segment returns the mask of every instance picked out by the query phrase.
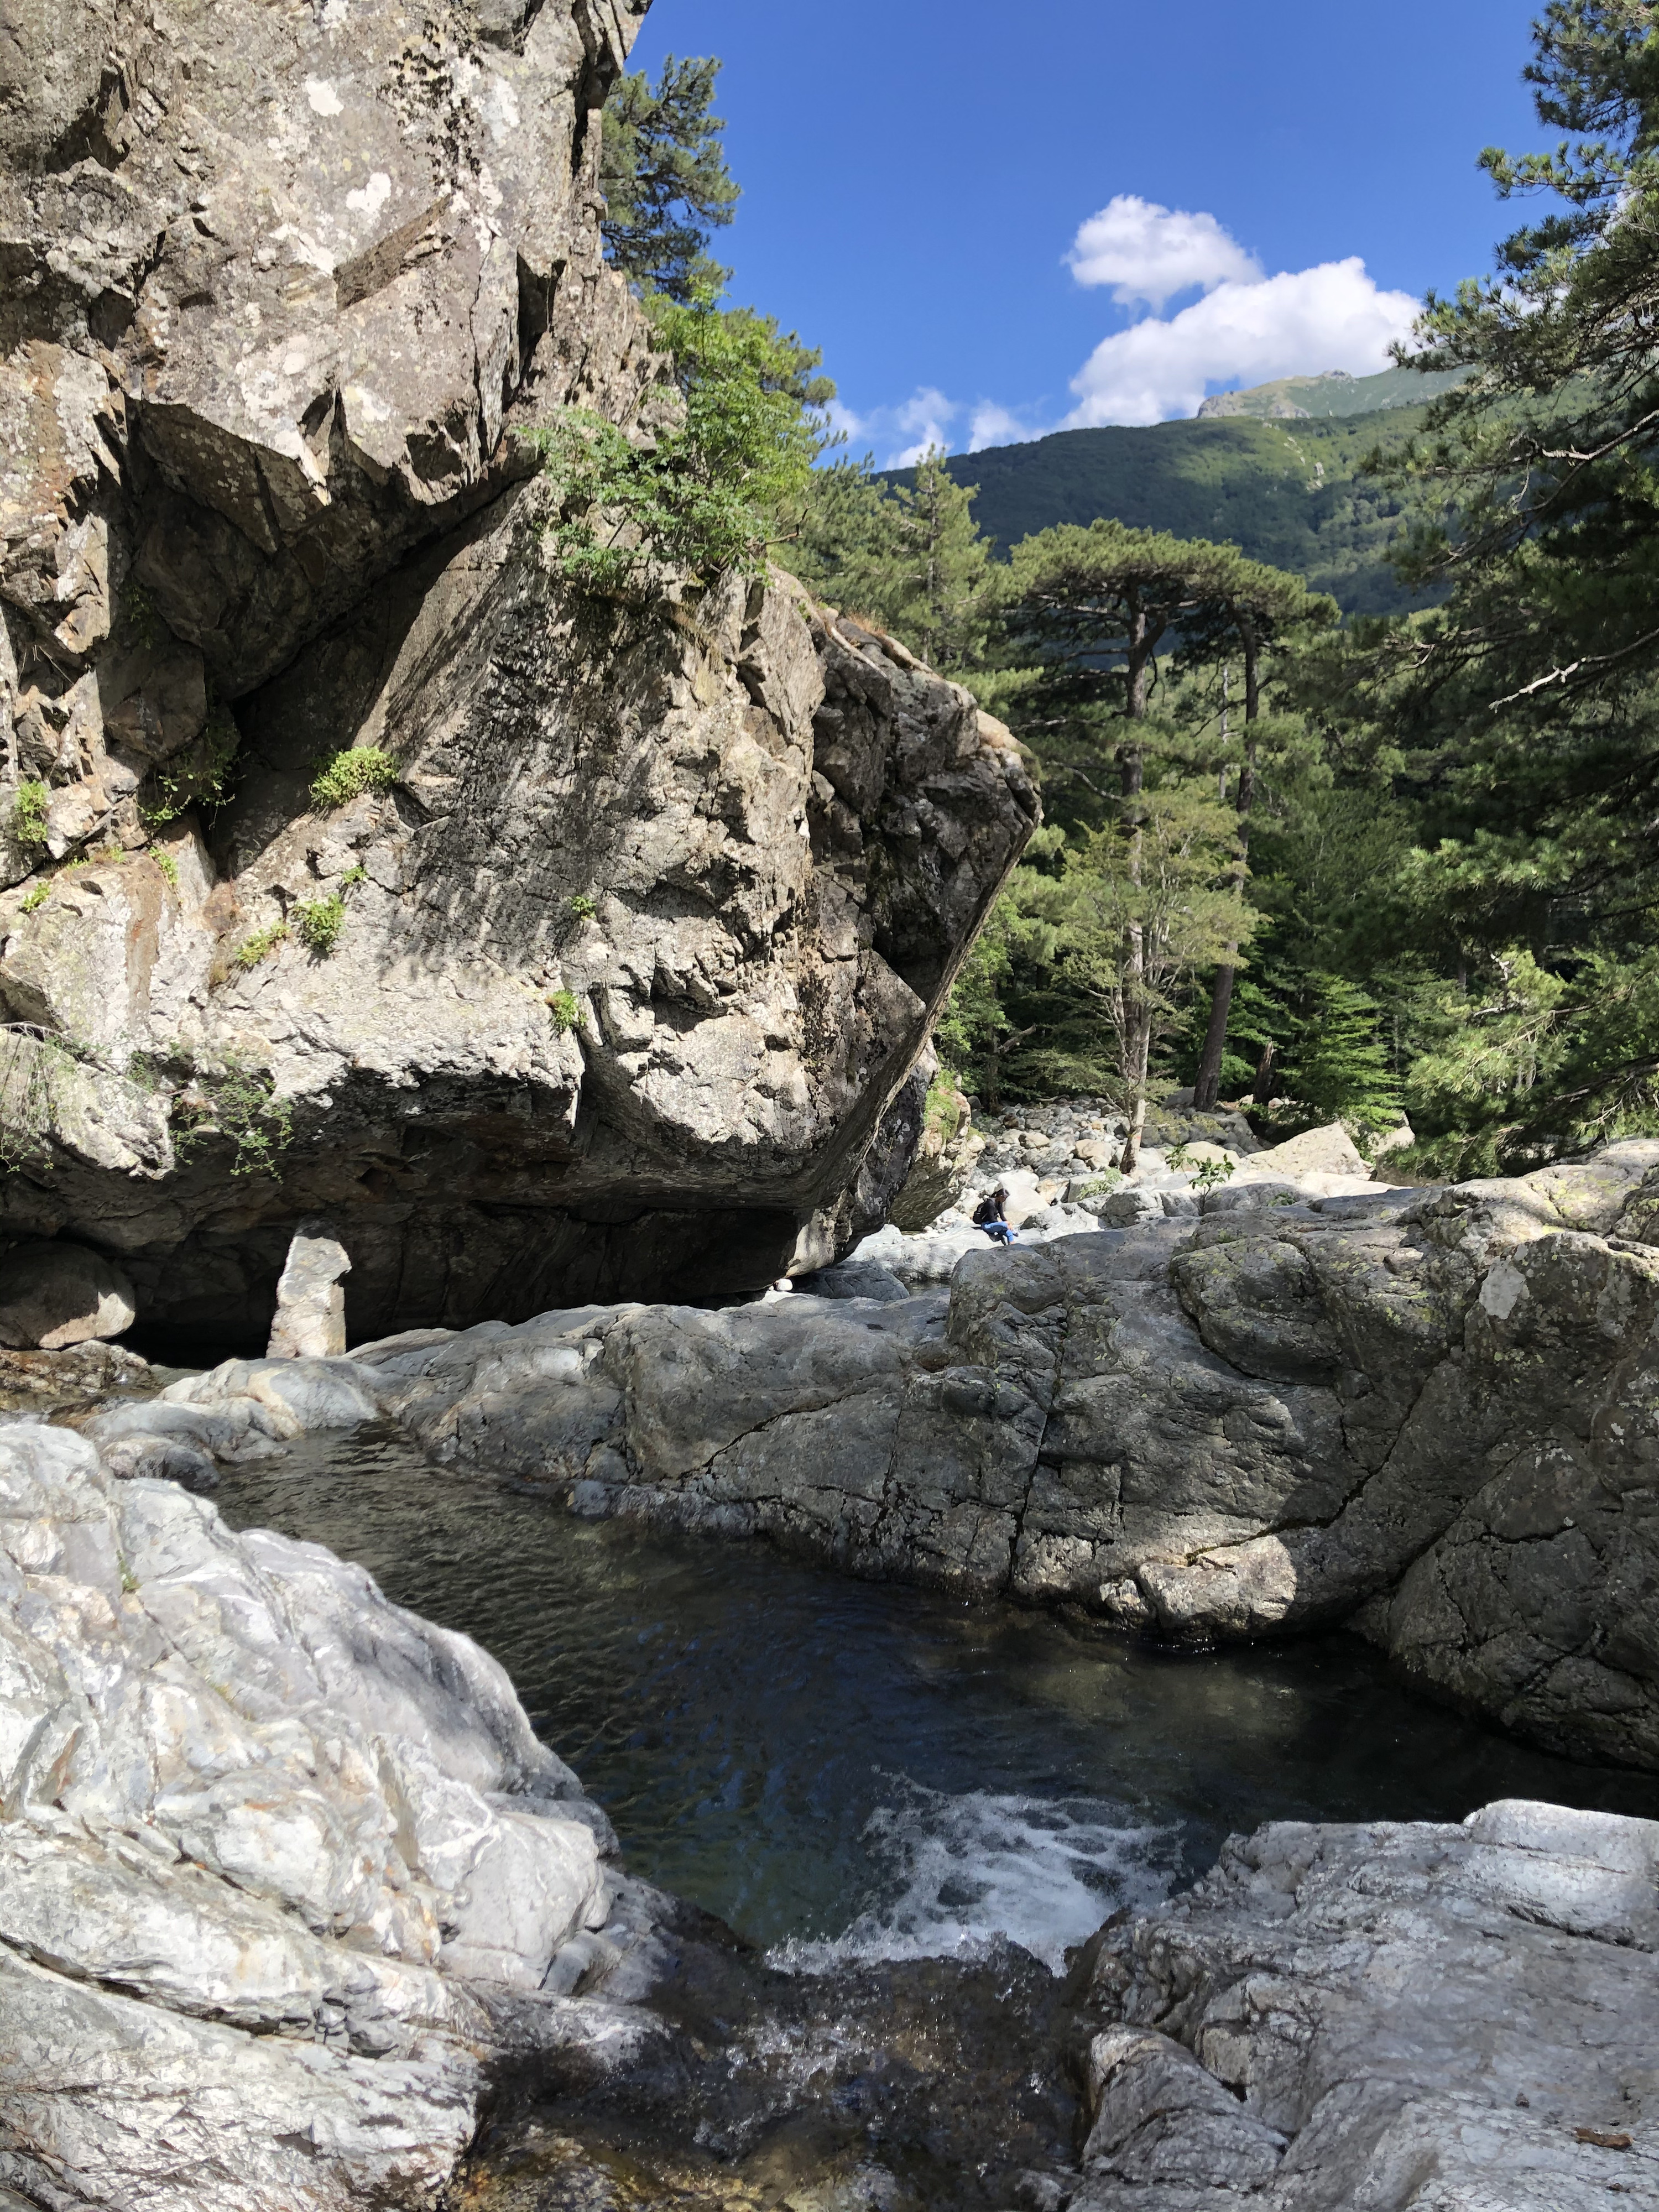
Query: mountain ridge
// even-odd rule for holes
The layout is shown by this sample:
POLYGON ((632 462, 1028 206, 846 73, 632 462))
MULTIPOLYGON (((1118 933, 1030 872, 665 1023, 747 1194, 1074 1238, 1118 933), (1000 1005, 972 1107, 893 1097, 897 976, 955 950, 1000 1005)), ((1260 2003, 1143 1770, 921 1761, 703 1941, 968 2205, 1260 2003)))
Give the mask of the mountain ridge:
MULTIPOLYGON (((1395 614, 1420 603, 1398 582, 1387 551, 1402 524, 1406 502, 1386 482, 1362 472, 1370 453, 1400 448, 1421 425, 1425 409, 1395 403, 1360 413, 1279 417, 1241 410, 1158 424, 1058 431, 1033 441, 948 457, 945 466, 956 483, 977 488, 975 517, 1000 556, 1024 537, 1054 525, 1114 518, 1127 526, 1235 544, 1249 556, 1292 571, 1336 599, 1345 614, 1395 614)), ((914 470, 882 471, 891 483, 912 484, 914 470)), ((1385 380, 1351 380, 1353 386, 1385 380)))

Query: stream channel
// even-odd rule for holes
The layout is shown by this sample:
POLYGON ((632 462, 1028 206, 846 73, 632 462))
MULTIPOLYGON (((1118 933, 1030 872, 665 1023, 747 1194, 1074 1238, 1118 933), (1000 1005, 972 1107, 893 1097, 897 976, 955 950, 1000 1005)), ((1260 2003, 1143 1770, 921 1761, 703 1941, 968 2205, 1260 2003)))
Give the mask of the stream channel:
POLYGON ((366 1565, 393 1600, 477 1639, 507 1666, 535 1725, 611 1814, 630 1872, 689 1902, 670 1910, 673 1969, 648 2001, 669 2041, 614 2075, 593 2076, 542 2057, 498 2080, 455 2202, 471 2212, 988 2212, 1067 2203, 1083 2133, 1079 2065, 1093 2030, 1088 1948, 1066 1960, 1117 1908, 1149 1905, 1208 1868, 1227 1834, 1272 1820, 1455 1819, 1492 1798, 1520 1795, 1659 1817, 1659 1778, 1589 1770, 1525 1748, 1406 1692, 1359 1641, 1341 1637, 1203 1654, 1164 1651, 1066 1616, 845 1578, 758 1546, 664 1538, 622 1522, 585 1522, 539 1499, 446 1474, 394 1431, 313 1437, 227 1475, 216 1498, 232 1526, 270 1526, 366 1565))
POLYGON ((946 1954, 1004 1936, 1054 1966, 1120 1905, 1147 1905, 1207 1869, 1227 1834, 1272 1820, 1455 1820, 1498 1796, 1529 1796, 1659 1818, 1659 1778, 1588 1768, 1529 1749, 1407 1692, 1358 1639, 1340 1636, 1195 1654, 1159 1650, 1062 1615, 848 1579, 756 1545, 662 1537, 621 1522, 585 1522, 544 1502, 446 1474, 394 1432, 319 1435, 227 1475, 215 1500, 234 1527, 270 1526, 364 1564, 393 1601, 478 1640, 507 1667, 537 1729, 611 1815, 631 1871, 714 1914, 783 1963, 946 1954))

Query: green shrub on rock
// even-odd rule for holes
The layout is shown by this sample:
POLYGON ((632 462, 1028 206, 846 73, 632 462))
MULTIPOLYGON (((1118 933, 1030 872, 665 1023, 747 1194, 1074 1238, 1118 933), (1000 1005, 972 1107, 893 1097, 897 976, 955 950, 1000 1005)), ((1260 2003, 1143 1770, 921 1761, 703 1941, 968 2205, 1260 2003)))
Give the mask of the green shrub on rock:
POLYGON ((293 934, 317 957, 328 957, 335 949, 346 916, 346 902, 337 891, 324 898, 296 903, 289 916, 293 934))
POLYGON ((16 844, 25 848, 45 846, 48 834, 47 811, 50 800, 49 787, 42 781, 29 778, 20 782, 14 795, 9 820, 10 835, 16 844))
POLYGON ((319 811, 337 809, 366 792, 381 793, 398 782, 397 764, 383 749, 369 746, 353 746, 337 754, 325 764, 309 788, 313 807, 319 811))

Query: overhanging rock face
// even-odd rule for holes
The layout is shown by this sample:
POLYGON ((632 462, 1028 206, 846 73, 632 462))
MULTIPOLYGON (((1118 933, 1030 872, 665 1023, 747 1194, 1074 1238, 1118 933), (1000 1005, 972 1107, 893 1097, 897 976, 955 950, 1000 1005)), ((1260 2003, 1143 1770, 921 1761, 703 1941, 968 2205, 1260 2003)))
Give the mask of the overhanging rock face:
POLYGON ((122 1257, 148 1324, 261 1342, 294 1223, 325 1213, 349 1248, 352 1331, 524 1316, 568 1298, 741 1291, 843 1249, 902 1178, 920 1118, 914 1067, 959 958, 1036 819, 1036 804, 1007 733, 895 644, 816 607, 787 576, 670 586, 647 609, 574 594, 547 557, 548 494, 514 433, 574 403, 647 428, 671 399, 643 319, 599 253, 596 107, 623 61, 635 11, 571 0, 515 9, 483 0, 418 19, 377 0, 281 11, 237 0, 142 20, 122 6, 86 11, 61 52, 51 9, 18 19, 49 96, 6 118, 0 240, 10 278, 0 380, 0 708, 9 726, 0 962, 0 1114, 23 1161, 0 1201, 5 1234, 77 1236, 122 1257), (356 747, 380 773, 325 805, 311 789, 326 760, 356 747), (196 808, 235 754, 232 803, 196 808))

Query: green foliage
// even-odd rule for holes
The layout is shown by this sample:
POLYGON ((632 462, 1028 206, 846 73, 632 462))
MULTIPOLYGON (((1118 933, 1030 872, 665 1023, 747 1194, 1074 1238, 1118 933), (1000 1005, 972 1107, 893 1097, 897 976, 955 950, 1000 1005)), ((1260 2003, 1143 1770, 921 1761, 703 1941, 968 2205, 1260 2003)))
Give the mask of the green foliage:
POLYGON ((309 788, 312 807, 320 811, 338 809, 365 792, 381 793, 398 782, 398 766, 390 755, 379 747, 355 746, 335 754, 322 769, 309 788))
POLYGON ((1443 604, 1411 623, 1354 636, 1346 659, 1348 726, 1374 729, 1416 816, 1415 851, 1396 874, 1394 892, 1420 963, 1407 1102, 1422 1121, 1423 1160, 1436 1166, 1531 1163, 1617 1132, 1659 1130, 1650 1075, 1659 1048, 1650 974, 1659 861, 1650 830, 1659 785, 1659 363, 1651 336, 1659 282, 1659 46, 1652 9, 1632 0, 1557 0, 1535 24, 1532 79, 1540 123, 1562 137, 1553 153, 1518 157, 1490 149, 1482 160, 1503 196, 1548 194, 1546 209, 1499 246, 1496 275, 1428 303, 1416 359, 1462 379, 1437 399, 1408 450, 1377 459, 1377 480, 1417 502, 1419 519, 1397 563, 1404 580, 1443 592, 1443 604))
POLYGON ((209 683, 207 717, 203 730, 192 744, 147 779, 150 796, 140 800, 139 817, 150 830, 161 830, 197 805, 211 812, 228 798, 233 769, 240 746, 240 732, 229 708, 209 683))
POLYGON ((1199 1163, 1194 1176, 1194 1187, 1201 1193, 1212 1189, 1229 1180, 1236 1171, 1236 1164, 1231 1159, 1206 1158, 1199 1163))
POLYGON ((573 896, 568 902, 568 911, 573 918, 578 921, 586 921, 592 919, 597 915, 598 909, 596 901, 590 896, 585 893, 573 896))
MULTIPOLYGON (((961 1067, 963 1085, 996 1110, 1007 1087, 1024 1096, 1016 1063, 1012 1083, 1009 1062, 1037 1028, 1035 1020, 1021 1027, 1011 1008, 1023 1007, 1033 978, 1052 970, 1055 933, 1047 921, 1027 910, 1024 896, 1036 872, 1029 867, 1017 870, 1007 891, 996 902, 963 961, 936 1030, 936 1042, 961 1067)), ((1039 832, 1028 853, 1032 860, 1047 857, 1056 845, 1053 832, 1039 832)))
POLYGON ((678 59, 667 56, 653 88, 643 71, 623 74, 611 91, 602 119, 601 185, 608 208, 602 227, 609 258, 640 289, 683 303, 722 287, 730 275, 706 256, 711 230, 731 223, 740 191, 726 169, 721 141, 725 124, 710 112, 720 63, 710 58, 678 59))
POLYGON ((653 565, 664 562, 708 580, 724 571, 759 572, 781 509, 800 499, 827 436, 816 410, 833 396, 834 386, 815 374, 819 356, 769 319, 744 308, 722 313, 704 295, 684 306, 660 297, 647 301, 659 339, 672 356, 682 406, 678 418, 639 442, 590 410, 569 409, 528 435, 556 489, 559 511, 547 538, 556 564, 573 582, 600 596, 629 596, 642 590, 653 565))
POLYGON ((47 840, 50 793, 46 782, 34 778, 20 781, 15 793, 9 816, 9 831, 14 842, 24 848, 44 846, 47 840))
POLYGON ((1516 1172, 1623 1137, 1659 1131, 1659 951, 1647 946, 1625 957, 1592 953, 1566 974, 1552 971, 1522 951, 1486 960, 1466 992, 1443 985, 1432 1004, 1430 1047, 1413 1062, 1407 1101, 1419 1143, 1404 1159, 1420 1172, 1455 1177, 1516 1172))
POLYGON ((121 597, 127 632, 132 640, 148 651, 157 651, 167 642, 169 635, 155 607, 151 596, 135 574, 130 576, 121 597))
MULTIPOLYGON (((1346 615, 1395 615, 1419 603, 1419 595, 1394 569, 1388 555, 1420 491, 1367 473, 1370 455, 1405 446, 1423 422, 1422 410, 1392 410, 1360 417, 1289 422, 1243 418, 1174 422, 1147 428, 1109 428, 1060 432, 1036 441, 951 458, 944 465, 956 483, 978 487, 975 519, 994 548, 1004 550, 1049 526, 1112 519, 1127 526, 1234 544, 1249 559, 1304 577, 1311 589, 1334 597, 1346 615)), ((894 471, 886 480, 906 486, 910 472, 894 471)))
POLYGON ((179 870, 176 858, 172 853, 160 849, 152 848, 150 857, 169 886, 176 890, 179 884, 179 870))
POLYGON ((1107 1196, 1121 1186, 1126 1179, 1118 1170, 1109 1168, 1083 1183, 1078 1190, 1078 1200, 1085 1201, 1107 1196))
POLYGON ((848 614, 872 620, 934 667, 950 672, 972 667, 982 658, 988 641, 994 585, 988 544, 971 514, 975 489, 957 484, 936 452, 925 457, 906 484, 896 484, 874 475, 869 461, 842 461, 814 472, 805 499, 789 520, 787 560, 801 580, 848 614))
POLYGON ((1379 1007, 1364 990, 1340 977, 1315 973, 1307 979, 1300 1036, 1290 1056, 1284 1079, 1314 1126, 1340 1119, 1355 1131, 1380 1131, 1397 1126, 1401 1114, 1401 1095, 1379 1029, 1379 1007))
POLYGON ((354 863, 343 871, 338 879, 338 888, 342 892, 357 887, 368 880, 368 870, 362 863, 354 863))
POLYGON ((277 921, 251 935, 238 946, 232 957, 235 964, 245 969, 250 969, 259 963, 278 945, 287 940, 289 933, 286 921, 277 921))
POLYGON ((962 1109, 958 1079, 954 1072, 941 1064, 932 1079, 923 1104, 923 1130, 939 1134, 945 1146, 955 1140, 961 1124, 962 1109))
POLYGON ((45 903, 50 894, 51 886, 48 881, 42 880, 33 885, 20 902, 20 912, 26 915, 34 913, 45 903))
POLYGON ((188 1079, 172 1101, 171 1116, 175 1130, 175 1149, 182 1158, 211 1136, 227 1139, 233 1146, 232 1173, 238 1176, 275 1172, 279 1156, 292 1141, 292 1108, 288 1099, 276 1097, 270 1072, 235 1052, 226 1053, 213 1064, 198 1064, 180 1051, 172 1057, 188 1069, 188 1079))
POLYGON ((580 1027, 582 1008, 574 994, 568 989, 560 989, 550 994, 547 1000, 555 1030, 561 1034, 571 1032, 580 1027))
POLYGON ((332 954, 345 921, 347 908, 344 896, 337 891, 309 902, 297 902, 289 911, 289 920, 292 933, 315 957, 325 958, 332 954))

